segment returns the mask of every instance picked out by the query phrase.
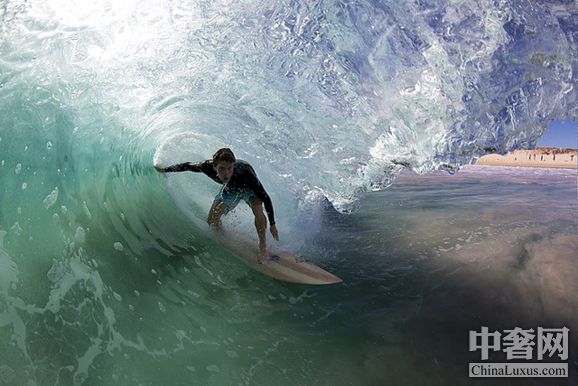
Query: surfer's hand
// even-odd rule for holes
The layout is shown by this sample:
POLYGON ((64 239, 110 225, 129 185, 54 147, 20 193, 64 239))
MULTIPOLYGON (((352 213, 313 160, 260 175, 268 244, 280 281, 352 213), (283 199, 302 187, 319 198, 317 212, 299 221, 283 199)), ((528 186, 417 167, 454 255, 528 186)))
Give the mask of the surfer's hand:
POLYGON ((270 231, 272 235, 275 240, 279 241, 279 237, 278 232, 276 227, 277 226, 273 224, 270 228, 270 231))

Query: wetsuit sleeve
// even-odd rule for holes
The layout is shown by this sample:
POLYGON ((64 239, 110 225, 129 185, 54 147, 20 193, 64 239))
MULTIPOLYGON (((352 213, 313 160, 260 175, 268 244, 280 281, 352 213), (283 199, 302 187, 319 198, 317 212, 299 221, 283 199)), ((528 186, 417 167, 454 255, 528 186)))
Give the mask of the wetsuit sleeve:
POLYGON ((186 171, 197 172, 201 172, 207 174, 207 170, 212 169, 212 167, 207 164, 211 161, 205 161, 203 162, 197 163, 185 162, 187 163, 176 164, 163 169, 164 172, 181 172, 186 171))

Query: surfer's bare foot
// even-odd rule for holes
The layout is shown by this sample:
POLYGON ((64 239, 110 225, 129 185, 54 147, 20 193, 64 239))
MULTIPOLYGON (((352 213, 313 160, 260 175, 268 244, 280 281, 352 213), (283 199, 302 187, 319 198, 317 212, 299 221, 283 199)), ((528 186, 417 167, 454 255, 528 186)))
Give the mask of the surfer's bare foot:
POLYGON ((261 264, 266 261, 270 260, 270 258, 267 252, 265 243, 260 243, 259 246, 259 252, 258 259, 258 263, 261 264))

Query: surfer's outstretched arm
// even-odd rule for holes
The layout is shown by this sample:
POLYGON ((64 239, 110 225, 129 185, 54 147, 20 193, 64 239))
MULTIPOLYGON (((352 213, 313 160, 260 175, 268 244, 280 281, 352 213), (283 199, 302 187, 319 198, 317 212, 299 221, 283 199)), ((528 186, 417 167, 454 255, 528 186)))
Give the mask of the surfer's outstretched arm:
POLYGON ((157 171, 165 173, 166 172, 181 172, 185 171, 198 172, 203 172, 203 163, 197 163, 185 162, 187 163, 182 163, 173 165, 165 168, 163 168, 157 165, 154 166, 157 171))

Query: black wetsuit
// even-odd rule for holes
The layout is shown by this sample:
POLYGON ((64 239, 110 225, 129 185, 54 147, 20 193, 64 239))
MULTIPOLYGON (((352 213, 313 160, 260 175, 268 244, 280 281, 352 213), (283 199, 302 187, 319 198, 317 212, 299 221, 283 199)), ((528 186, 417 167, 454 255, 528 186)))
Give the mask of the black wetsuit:
MULTIPOLYGON (((255 172, 251 165, 247 162, 242 160, 235 160, 233 175, 225 185, 223 191, 228 194, 236 194, 236 192, 241 192, 249 190, 253 192, 257 198, 263 202, 266 210, 270 225, 274 225, 275 223, 272 201, 257 177, 255 172)), ((174 165, 164 169, 164 172, 180 172, 184 171, 199 172, 203 173, 221 185, 225 184, 219 178, 217 173, 214 168, 212 160, 208 160, 200 163, 190 163, 190 162, 174 165)))

